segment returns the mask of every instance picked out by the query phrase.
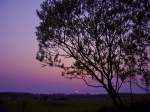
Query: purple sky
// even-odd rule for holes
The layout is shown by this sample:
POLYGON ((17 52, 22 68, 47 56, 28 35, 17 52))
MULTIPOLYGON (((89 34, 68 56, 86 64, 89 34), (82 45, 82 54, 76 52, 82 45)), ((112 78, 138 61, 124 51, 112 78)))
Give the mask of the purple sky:
POLYGON ((4 92, 8 91, 13 92, 22 92, 45 93, 72 93, 77 90, 82 93, 102 93, 106 92, 102 89, 100 88, 95 88, 87 87, 82 81, 78 80, 73 80, 65 79, 65 78, 61 76, 61 73, 59 69, 53 68, 48 67, 44 68, 41 67, 41 63, 39 62, 35 59, 36 53, 38 49, 38 44, 36 40, 35 32, 35 28, 38 24, 39 20, 37 16, 36 15, 36 11, 40 6, 42 0, 0 0, 0 92, 4 92))

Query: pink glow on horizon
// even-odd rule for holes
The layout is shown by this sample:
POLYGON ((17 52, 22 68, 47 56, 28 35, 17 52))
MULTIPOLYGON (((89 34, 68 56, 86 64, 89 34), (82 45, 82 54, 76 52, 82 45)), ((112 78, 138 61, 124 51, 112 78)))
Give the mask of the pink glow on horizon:
POLYGON ((45 67, 41 67, 41 63, 39 62, 35 59, 37 50, 38 50, 38 43, 36 40, 35 31, 35 27, 39 24, 39 20, 37 16, 36 15, 36 11, 40 6, 42 0, 1 0, 0 3, 0 12, 1 16, 0 25, 0 92, 10 91, 17 92, 24 92, 47 93, 72 93, 76 90, 77 90, 81 93, 106 93, 103 89, 87 87, 81 80, 73 80, 67 79, 61 76, 61 70, 60 70, 56 68, 45 67))

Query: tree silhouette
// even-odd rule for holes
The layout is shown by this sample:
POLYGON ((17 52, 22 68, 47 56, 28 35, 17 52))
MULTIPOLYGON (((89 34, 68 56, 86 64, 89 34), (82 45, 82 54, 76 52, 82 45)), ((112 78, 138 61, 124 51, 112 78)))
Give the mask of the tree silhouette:
POLYGON ((88 86, 97 87, 103 87, 108 93, 112 99, 115 105, 119 107, 123 103, 119 95, 119 90, 123 83, 129 81, 133 83, 139 84, 138 77, 142 77, 144 81, 149 76, 149 57, 148 55, 149 51, 150 39, 149 35, 150 27, 150 0, 45 0, 41 5, 41 9, 37 10, 37 14, 40 19, 41 20, 36 32, 38 43, 39 41, 39 50, 37 54, 37 59, 45 64, 42 66, 48 65, 58 67, 64 70, 62 74, 63 76, 71 79, 73 78, 82 79, 88 86), (89 79, 96 82, 93 84, 89 84, 89 79))

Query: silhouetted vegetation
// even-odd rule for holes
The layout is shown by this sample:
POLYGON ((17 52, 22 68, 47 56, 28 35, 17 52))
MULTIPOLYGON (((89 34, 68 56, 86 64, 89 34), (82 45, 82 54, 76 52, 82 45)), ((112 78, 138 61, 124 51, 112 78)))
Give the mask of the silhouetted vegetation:
POLYGON ((149 64, 150 60, 149 52, 150 46, 150 0, 45 0, 41 5, 41 9, 37 11, 37 14, 40 19, 41 20, 36 33, 39 44, 39 50, 37 54, 37 59, 44 63, 43 66, 49 65, 50 66, 54 66, 63 69, 62 76, 72 79, 76 78, 81 79, 89 86, 96 87, 103 87, 107 91, 115 105, 119 108, 122 108, 124 103, 119 94, 119 90, 124 83, 129 83, 129 87, 131 92, 131 98, 132 96, 132 87, 133 83, 149 93, 150 77, 150 68, 149 64), (92 80, 93 82, 91 85, 88 80, 92 80))
MULTIPOLYGON (((118 111, 113 105, 109 96, 107 95, 89 95, 75 94, 70 95, 60 94, 53 94, 49 95, 39 94, 13 93, 0 93, 0 112, 116 112, 118 111), (15 100, 14 98, 15 96, 15 100)), ((129 94, 121 94, 122 99, 124 100, 125 104, 124 110, 126 110, 126 112, 149 112, 150 99, 146 95, 138 94, 134 94, 134 104, 131 109, 131 106, 130 108, 129 94)))

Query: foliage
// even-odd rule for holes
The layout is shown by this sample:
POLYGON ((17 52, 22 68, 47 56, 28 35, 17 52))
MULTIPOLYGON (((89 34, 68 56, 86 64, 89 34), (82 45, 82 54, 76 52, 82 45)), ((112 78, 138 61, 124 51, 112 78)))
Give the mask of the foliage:
POLYGON ((51 66, 61 67, 65 71, 61 74, 68 78, 76 78, 81 79, 88 85, 94 87, 104 87, 113 99, 114 96, 118 97, 117 93, 124 82, 132 79, 134 83, 139 84, 138 79, 139 75, 148 85, 150 72, 149 62, 150 36, 149 34, 150 30, 150 0, 45 0, 41 5, 41 9, 36 12, 41 21, 36 33, 39 44, 39 50, 37 54, 37 59, 51 66), (88 80, 90 79, 99 83, 89 84, 88 80), (69 63, 66 61, 69 60, 69 63))

